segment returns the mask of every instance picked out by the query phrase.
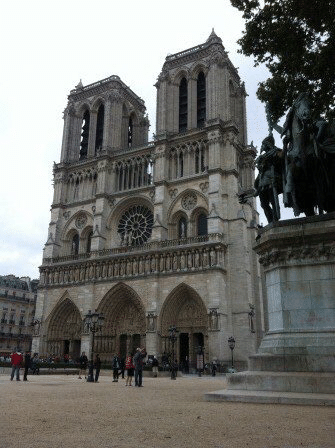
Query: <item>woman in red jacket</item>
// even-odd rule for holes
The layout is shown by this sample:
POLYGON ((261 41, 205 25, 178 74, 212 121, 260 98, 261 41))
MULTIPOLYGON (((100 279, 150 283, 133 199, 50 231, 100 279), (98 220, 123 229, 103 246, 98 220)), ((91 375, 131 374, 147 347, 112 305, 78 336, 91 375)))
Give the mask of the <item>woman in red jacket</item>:
POLYGON ((126 358, 125 367, 127 371, 126 386, 132 386, 132 379, 134 375, 134 365, 132 359, 132 357, 130 353, 129 352, 126 358))
POLYGON ((13 380, 15 373, 16 375, 16 380, 19 381, 20 381, 20 377, 19 376, 20 372, 20 368, 23 360, 23 355, 18 351, 11 355, 11 362, 12 366, 11 377, 10 376, 11 381, 13 380))

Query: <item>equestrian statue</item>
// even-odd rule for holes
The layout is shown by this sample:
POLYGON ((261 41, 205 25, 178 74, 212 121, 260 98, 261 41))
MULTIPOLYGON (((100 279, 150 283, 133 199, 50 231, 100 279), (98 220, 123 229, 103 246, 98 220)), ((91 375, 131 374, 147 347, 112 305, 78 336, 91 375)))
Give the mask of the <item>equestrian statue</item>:
MULTIPOLYGON (((307 216, 326 213, 335 211, 335 120, 328 122, 322 118, 313 116, 310 99, 308 93, 300 93, 287 114, 283 127, 271 122, 269 110, 267 108, 267 116, 269 127, 269 134, 262 142, 261 153, 256 162, 259 173, 255 181, 255 186, 254 196, 259 196, 262 207, 269 223, 280 220, 280 211, 278 199, 278 195, 282 193, 284 206, 293 209, 294 215, 299 216, 302 212, 307 216), (275 148, 272 132, 273 128, 283 137, 283 149, 275 148)), ((241 202, 246 199, 243 195, 241 202)))

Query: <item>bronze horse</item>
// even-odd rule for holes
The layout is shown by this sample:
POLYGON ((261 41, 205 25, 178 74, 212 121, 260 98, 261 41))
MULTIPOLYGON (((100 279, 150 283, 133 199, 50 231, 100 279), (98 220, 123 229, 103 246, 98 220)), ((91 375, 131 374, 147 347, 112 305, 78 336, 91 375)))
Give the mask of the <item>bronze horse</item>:
POLYGON ((285 207, 292 207, 295 215, 303 213, 307 216, 315 215, 317 209, 319 214, 326 212, 334 211, 335 207, 335 134, 334 123, 328 123, 323 120, 313 121, 311 111, 309 95, 301 92, 287 115, 284 127, 274 126, 284 137, 284 145, 283 149, 285 158, 284 173, 283 200, 285 207))

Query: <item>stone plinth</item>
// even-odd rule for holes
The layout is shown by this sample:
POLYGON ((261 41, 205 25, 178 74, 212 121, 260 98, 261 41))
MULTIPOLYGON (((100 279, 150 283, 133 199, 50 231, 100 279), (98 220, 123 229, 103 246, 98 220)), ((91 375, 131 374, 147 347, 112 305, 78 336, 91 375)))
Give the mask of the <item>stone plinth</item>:
POLYGON ((206 398, 210 400, 257 401, 257 392, 260 402, 281 402, 279 394, 285 394, 285 402, 297 403, 306 404, 335 404, 334 374, 335 370, 335 213, 325 215, 285 221, 271 224, 262 230, 254 247, 263 268, 265 291, 263 291, 265 307, 264 311, 267 330, 257 353, 249 358, 249 371, 228 376, 228 390, 219 391, 216 398, 207 394, 206 398))
POLYGON ((278 222, 264 229, 254 248, 258 255, 264 270, 268 330, 259 347, 258 354, 250 358, 250 370, 302 371, 313 372, 335 372, 335 214, 278 222))

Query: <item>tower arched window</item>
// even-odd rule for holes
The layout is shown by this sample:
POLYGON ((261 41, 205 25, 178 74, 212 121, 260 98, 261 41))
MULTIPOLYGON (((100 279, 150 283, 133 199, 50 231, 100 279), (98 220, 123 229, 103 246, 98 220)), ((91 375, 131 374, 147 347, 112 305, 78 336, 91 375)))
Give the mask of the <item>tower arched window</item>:
POLYGON ((206 118, 206 82, 205 77, 203 72, 200 72, 197 79, 197 127, 200 128, 204 126, 206 118))
POLYGON ((87 238, 86 251, 88 253, 92 252, 91 251, 91 245, 93 233, 93 231, 90 231, 87 238))
POLYGON ((72 239, 71 251, 71 255, 78 255, 79 251, 79 235, 77 234, 75 234, 72 239))
POLYGON ((187 122, 188 116, 187 112, 188 106, 187 82, 186 78, 182 78, 179 88, 179 132, 185 132, 187 129, 187 122))
POLYGON ((197 222, 197 234, 198 236, 207 235, 208 233, 207 217, 206 214, 202 213, 198 215, 197 222))
POLYGON ((131 117, 129 118, 128 129, 128 148, 131 148, 133 145, 133 121, 131 117))
POLYGON ((86 110, 83 116, 82 129, 81 135, 80 154, 80 159, 84 159, 87 158, 88 147, 89 135, 90 118, 90 114, 88 110, 86 110))
POLYGON ((185 217, 181 217, 179 220, 178 225, 178 237, 179 239, 188 237, 187 236, 187 221, 185 217))
POLYGON ((101 104, 98 110, 97 118, 96 135, 95 147, 95 151, 96 153, 98 149, 102 148, 103 142, 104 119, 104 106, 105 105, 101 104))

